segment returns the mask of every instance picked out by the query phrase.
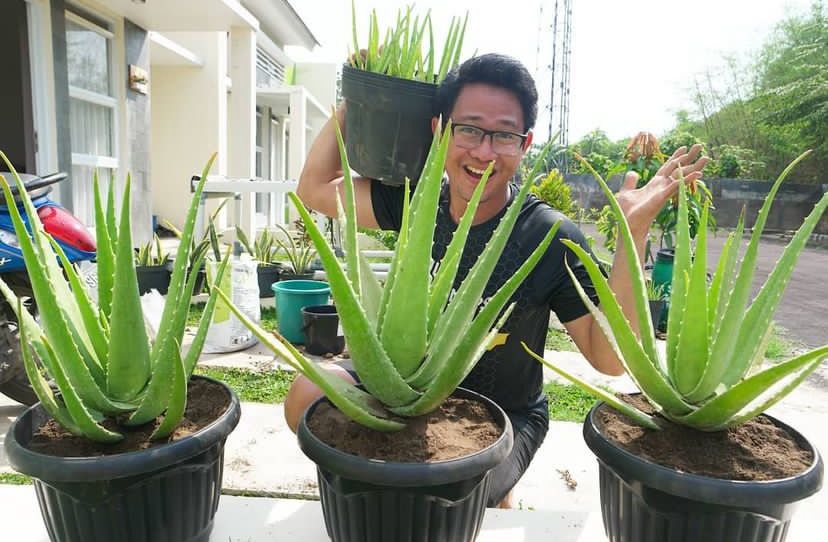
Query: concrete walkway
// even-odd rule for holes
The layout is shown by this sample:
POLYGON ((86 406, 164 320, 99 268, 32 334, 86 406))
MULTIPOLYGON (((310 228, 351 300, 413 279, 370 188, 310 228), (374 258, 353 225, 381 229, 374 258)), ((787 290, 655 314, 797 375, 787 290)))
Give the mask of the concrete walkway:
MULTIPOLYGON (((327 540, 318 503, 315 467, 300 451, 294 437, 285 424, 281 405, 243 403, 241 423, 228 439, 225 454, 224 489, 226 493, 275 497, 280 499, 257 499, 230 496, 222 499, 213 540, 254 542, 274 539, 274 533, 294 535, 279 539, 308 541, 327 540)), ((550 432, 527 473, 515 488, 515 500, 521 510, 507 511, 490 510, 487 514, 484 531, 478 540, 521 540, 604 541, 601 523, 596 459, 583 442, 580 423, 551 422, 550 432)), ((828 370, 824 367, 795 392, 769 412, 800 430, 821 450, 828 450, 828 370)), ((0 485, 0 525, 26 525, 19 535, 7 539, 16 541, 47 540, 39 523, 33 491, 29 487, 15 488, 0 485), (21 517, 33 517, 31 522, 20 522, 21 517)), ((828 493, 823 491, 800 504, 788 542, 801 542, 819 539, 808 534, 828 530, 824 512, 828 507, 828 493)), ((239 353, 204 355, 199 363, 264 370, 284 365, 259 345, 239 353)), ((620 391, 632 391, 636 388, 627 377, 613 378, 599 376, 578 353, 546 351, 545 356, 569 371, 620 391)), ((24 409, 0 395, 0 439, 4 438, 8 425, 24 409)), ((0 473, 11 471, 0 445, 0 473)))

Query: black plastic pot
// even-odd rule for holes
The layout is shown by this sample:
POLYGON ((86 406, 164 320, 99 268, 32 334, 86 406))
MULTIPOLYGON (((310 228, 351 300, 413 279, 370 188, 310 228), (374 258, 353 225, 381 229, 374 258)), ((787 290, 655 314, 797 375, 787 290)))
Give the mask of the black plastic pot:
POLYGON ((513 440, 511 423, 501 408, 489 399, 459 387, 453 396, 477 400, 485 404, 504 431, 499 439, 488 447, 470 456, 432 463, 403 463, 366 459, 336 449, 324 443, 311 433, 306 422, 319 404, 327 399, 322 397, 309 407, 300 421, 297 434, 301 449, 317 466, 319 489, 327 533, 334 542, 461 542, 475 540, 482 523, 489 491, 489 472, 511 452, 513 440))
POLYGON ((814 494, 821 488, 823 476, 823 462, 817 450, 800 434, 780 421, 768 416, 776 424, 814 452, 814 462, 805 472, 793 477, 779 480, 750 482, 725 480, 685 473, 648 461, 625 450, 602 435, 596 421, 596 411, 605 404, 600 403, 590 411, 583 427, 583 435, 588 446, 598 458, 602 512, 605 530, 610 542, 689 542, 693 541, 716 542, 782 542, 786 537, 795 502, 814 494))
POLYGON ((301 311, 303 324, 302 329, 305 336, 305 350, 312 355, 338 354, 343 351, 345 342, 344 337, 339 332, 339 319, 335 305, 321 305, 302 307, 301 311))
POLYGON ((279 276, 279 281, 298 280, 313 280, 315 273, 312 271, 309 272, 296 274, 289 271, 283 271, 279 276))
POLYGON ((649 306, 651 315, 651 319, 654 330, 661 331, 661 327, 662 317, 664 311, 665 305, 665 300, 649 300, 649 306))
POLYGON ((436 84, 403 79, 365 71, 345 65, 342 72, 342 94, 346 102, 346 149, 351 168, 366 177, 394 185, 403 185, 407 176, 413 183, 418 180, 431 144, 432 137, 431 122, 436 84))
POLYGON ((192 378, 209 380, 223 388, 231 399, 229 407, 218 419, 198 432, 171 443, 144 450, 108 456, 67 458, 34 453, 27 448, 35 430, 50 418, 38 403, 23 413, 10 428, 5 439, 5 449, 12 467, 18 471, 34 478, 34 486, 49 536, 53 542, 206 542, 209 538, 220 496, 223 468, 223 452, 226 438, 239 422, 240 406, 237 396, 225 384, 205 377, 195 376, 192 378))
POLYGON ((259 288, 259 298, 269 298, 275 296, 271 287, 271 285, 279 280, 282 269, 280 265, 272 264, 260 264, 257 268, 257 276, 259 288))
POLYGON ((136 272, 139 291, 141 295, 148 293, 150 290, 155 289, 162 295, 166 295, 169 287, 171 276, 171 270, 169 264, 158 266, 136 266, 136 272))

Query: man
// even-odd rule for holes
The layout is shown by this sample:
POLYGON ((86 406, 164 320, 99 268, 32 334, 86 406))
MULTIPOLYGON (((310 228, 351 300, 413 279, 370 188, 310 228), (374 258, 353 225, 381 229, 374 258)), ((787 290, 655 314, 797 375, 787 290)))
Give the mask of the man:
MULTIPOLYGON (((556 239, 569 238, 587 248, 583 233, 567 218, 530 195, 524 204, 518 221, 484 294, 491 295, 525 260, 555 222, 564 221, 546 255, 515 294, 516 308, 499 335, 501 345, 487 352, 462 385, 492 398, 508 413, 514 428, 514 447, 509 457, 493 471, 489 506, 510 507, 511 490, 526 469, 548 431, 547 401, 542 391, 542 367, 522 350, 521 340, 538 352, 543 351, 550 310, 554 310, 572 339, 593 367, 605 374, 620 375, 624 369, 594 319, 581 300, 563 263, 567 262, 588 294, 597 301, 590 279, 575 255, 556 239)), ((532 130, 537 114, 537 93, 533 79, 521 63, 504 55, 488 54, 470 59, 451 72, 437 90, 435 111, 452 122, 452 136, 445 167, 448 180, 443 186, 432 252, 435 263, 440 260, 484 170, 494 160, 494 168, 479 204, 461 261, 456 284, 461 283, 518 190, 512 180, 533 138, 532 130)), ((699 157, 699 147, 678 150, 645 188, 635 189, 637 174, 627 174, 618 198, 630 224, 639 254, 643 254, 648 228, 664 204, 678 189, 679 166, 688 182, 699 178, 707 159, 699 157)), ((341 190, 341 169, 333 121, 344 130, 344 110, 341 106, 313 143, 301 176, 297 193, 308 206, 331 217, 336 215, 336 190, 341 190)), ((400 229, 403 189, 356 177, 355 186, 358 224, 368 228, 400 229)), ((294 384, 285 403, 285 417, 293 430, 307 405, 322 394, 313 384, 300 376, 294 384)), ((624 251, 618 249, 609 282, 628 316, 634 313, 624 251)), ((350 375, 340 368, 341 377, 352 380, 350 375)))

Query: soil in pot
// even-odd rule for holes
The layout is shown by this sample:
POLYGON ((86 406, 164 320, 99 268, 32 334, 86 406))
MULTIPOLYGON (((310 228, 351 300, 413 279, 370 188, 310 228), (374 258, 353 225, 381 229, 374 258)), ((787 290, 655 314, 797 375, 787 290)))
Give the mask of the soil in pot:
MULTIPOLYGON (((597 412, 598 427, 606 437, 637 456, 683 472, 727 480, 748 481, 779 480, 800 474, 813 464, 814 457, 811 451, 786 431, 761 415, 746 423, 724 431, 704 432, 682 426, 659 417, 664 426, 663 431, 651 431, 638 426, 627 417, 604 404, 597 412)), ((642 395, 621 395, 623 400, 650 414, 654 414, 654 409, 642 395)))
POLYGON ((51 419, 35 433, 27 447, 34 452, 62 457, 84 457, 110 455, 144 449, 181 439, 209 425, 221 416, 229 407, 231 399, 223 387, 206 380, 199 379, 189 381, 187 404, 183 420, 168 439, 150 441, 150 436, 163 417, 159 417, 153 422, 136 427, 116 426, 108 419, 102 424, 123 434, 125 438, 120 442, 113 444, 101 444, 71 434, 51 419))
POLYGON ((487 447, 495 442, 504 431, 497 424, 485 405, 476 401, 451 397, 436 410, 428 414, 410 419, 404 429, 397 432, 385 433, 369 429, 352 421, 339 411, 327 403, 322 403, 315 409, 308 423, 310 430, 323 442, 338 449, 364 458, 400 462, 430 462, 446 460, 469 455, 487 447))

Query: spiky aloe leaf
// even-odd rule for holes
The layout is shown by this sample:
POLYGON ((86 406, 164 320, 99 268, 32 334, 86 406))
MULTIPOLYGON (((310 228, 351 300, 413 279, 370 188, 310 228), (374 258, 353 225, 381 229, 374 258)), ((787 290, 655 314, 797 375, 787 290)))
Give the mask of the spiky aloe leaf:
POLYGON ((781 184, 793 168, 811 152, 807 150, 794 160, 780 175, 770 190, 757 216, 752 235, 739 269, 734 285, 721 321, 721 327, 712 346, 709 365, 701 381, 694 391, 688 395, 688 399, 695 402, 703 400, 711 396, 722 381, 722 378, 729 366, 739 338, 739 330, 742 325, 756 265, 760 237, 769 214, 773 199, 781 184))
MULTIPOLYGON (((708 363, 710 352, 707 297, 706 254, 706 238, 707 228, 703 226, 699 229, 694 260, 687 281, 687 292, 681 317, 680 333, 677 344, 675 362, 672 368, 673 381, 677 390, 682 394, 686 394, 693 390, 700 380, 708 363)), ((709 212, 709 203, 705 202, 700 223, 706 226, 709 212)), ((684 183, 680 183, 679 206, 686 205, 684 183)))
POLYGON ((381 331, 390 293, 393 290, 399 262, 402 258, 401 254, 406 251, 409 220, 410 214, 410 180, 405 178, 401 226, 397 241, 397 247, 393 255, 386 278, 379 304, 377 316, 376 329, 379 334, 381 331))
POLYGON ((514 302, 503 314, 493 330, 492 326, 508 301, 546 253, 562 222, 556 222, 550 229, 529 257, 486 303, 477 315, 463 336, 457 348, 444 360, 438 360, 442 363, 434 378, 425 389, 423 395, 413 404, 393 410, 397 415, 414 416, 424 414, 438 407, 453 392, 483 355, 497 332, 504 324, 514 307, 514 302))
POLYGON ((192 196, 174 263, 174 267, 157 335, 158 339, 154 345, 151 355, 152 374, 141 404, 132 414, 126 423, 130 425, 139 425, 151 421, 164 411, 169 400, 176 344, 182 338, 194 281, 186 281, 186 271, 199 203, 205 182, 216 156, 214 153, 203 169, 201 178, 192 196))
POLYGON ((113 286, 115 265, 114 252, 112 245, 113 240, 109 236, 109 230, 106 225, 106 217, 103 203, 101 197, 97 169, 93 175, 96 233, 96 255, 98 275, 98 301, 100 309, 108 320, 111 313, 111 302, 113 286))
POLYGON ((434 328, 445 307, 451 291, 453 287, 463 250, 481 198, 493 168, 493 163, 490 163, 485 170, 468 203, 465 211, 447 247, 429 292, 428 311, 428 336, 432 337, 434 328))
MULTIPOLYGON (((211 288, 209 297, 204 309, 196 332, 192 342, 184 360, 184 364, 187 380, 190 378, 204 345, 210 324, 212 320, 217 300, 217 296, 213 291, 218 289, 211 288)), ((228 250, 220 265, 216 274, 215 280, 210 281, 211 284, 220 284, 223 278, 230 259, 231 252, 228 250)), ((196 266, 192 269, 198 269, 200 266, 196 266)))
POLYGON ((127 177, 120 218, 115 260, 115 278, 112 299, 112 316, 110 322, 110 335, 107 380, 107 390, 109 395, 120 400, 128 401, 136 397, 145 387, 151 375, 149 339, 147 335, 142 311, 135 267, 133 263, 133 249, 130 218, 131 212, 130 200, 131 180, 127 177))
POLYGON ((567 239, 561 241, 578 256, 590 277, 600 300, 601 310, 594 306, 567 264, 567 269, 577 290, 583 301, 597 321, 609 343, 617 345, 618 355, 627 372, 646 396, 655 406, 671 412, 689 413, 692 409, 673 388, 661 370, 658 360, 649 357, 633 331, 607 280, 601 272, 598 266, 581 246, 567 239), (605 324, 611 328, 606 330, 605 324))
MULTIPOLYGON (((345 229, 344 242, 348 277, 358 297, 361 297, 360 265, 358 261, 359 250, 357 242, 357 226, 354 184, 342 134, 338 122, 334 122, 336 136, 343 173, 344 198, 344 215, 340 212, 340 217, 344 218, 345 229)), ((337 190, 337 202, 340 194, 337 190)))
POLYGON ((777 383, 796 374, 794 382, 783 390, 775 394, 751 411, 755 415, 774 404, 786 395, 819 366, 828 355, 828 344, 787 361, 768 368, 740 382, 709 401, 692 413, 676 419, 681 423, 702 430, 710 431, 724 429, 735 424, 737 415, 777 383))
POLYGON ((302 373, 322 390, 332 403, 351 419, 370 428, 381 431, 393 431, 402 429, 405 425, 392 419, 390 413, 371 395, 348 383, 332 373, 309 361, 277 333, 272 333, 263 329, 235 306, 219 288, 210 288, 216 291, 221 299, 239 319, 265 346, 278 355, 296 370, 302 373))
POLYGON ((171 397, 167 405, 165 415, 162 421, 151 434, 150 439, 154 440, 167 437, 180 423, 185 411, 187 398, 188 380, 185 367, 180 354, 180 344, 175 340, 175 347, 173 350, 173 376, 171 386, 171 397))
POLYGON ((586 167, 596 180, 607 198, 610 206, 618 224, 618 239, 623 247, 628 264, 634 301, 641 346, 649 359, 654 361, 658 359, 655 343, 655 338, 646 291, 646 283, 642 268, 639 264, 640 260, 630 228, 625 216, 609 186, 597 171, 582 157, 576 153, 576 157, 586 167))
POLYGON ((613 395, 577 377, 549 362, 544 358, 533 352, 523 341, 521 344, 528 354, 553 371, 579 387, 584 391, 603 401, 608 404, 616 410, 624 414, 641 426, 656 430, 660 430, 661 428, 653 417, 622 401, 613 395))
POLYGON ((410 403, 420 395, 405 383, 383 349, 379 339, 359 301, 330 245, 298 197, 293 193, 288 194, 297 209, 316 248, 328 276, 328 280, 355 368, 367 390, 384 404, 391 406, 397 406, 410 403))
POLYGON ((389 296, 380 337, 382 344, 401 376, 405 378, 412 374, 420 365, 425 355, 428 342, 428 310, 431 256, 431 249, 437 216, 443 171, 451 134, 451 123, 448 124, 442 135, 437 152, 425 167, 414 195, 420 198, 413 210, 408 235, 406 250, 402 255, 398 275, 395 279, 396 284, 404 284, 405 288, 394 288, 389 296))

